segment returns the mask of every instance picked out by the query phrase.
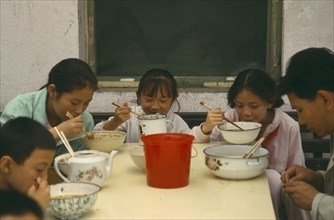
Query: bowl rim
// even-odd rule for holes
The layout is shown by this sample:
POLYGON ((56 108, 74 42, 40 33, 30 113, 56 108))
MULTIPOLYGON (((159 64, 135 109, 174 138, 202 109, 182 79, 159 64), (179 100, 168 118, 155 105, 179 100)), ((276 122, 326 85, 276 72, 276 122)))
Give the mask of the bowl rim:
POLYGON ((218 158, 235 159, 239 159, 237 160, 243 159, 247 160, 256 158, 267 157, 269 153, 270 152, 267 149, 263 148, 260 148, 265 151, 265 153, 260 155, 254 156, 253 156, 250 158, 244 158, 240 156, 236 157, 230 156, 221 156, 209 154, 209 153, 205 151, 208 151, 209 149, 216 148, 226 146, 247 146, 251 147, 251 145, 241 144, 219 144, 217 145, 209 146, 204 149, 203 152, 205 155, 206 156, 218 158))
MULTIPOLYGON (((92 130, 94 131, 89 131, 89 133, 107 133, 105 134, 112 133, 118 133, 123 135, 122 138, 126 136, 126 132, 122 131, 114 130, 92 130)), ((91 141, 95 139, 89 139, 86 135, 82 135, 81 138, 87 140, 91 140, 91 141)), ((101 138, 100 140, 102 140, 101 138)))
POLYGON ((217 127, 220 131, 224 131, 225 133, 225 131, 230 132, 228 131, 238 132, 242 132, 256 130, 261 128, 262 126, 262 124, 257 122, 250 122, 244 121, 240 121, 238 122, 234 122, 239 125, 241 123, 239 122, 246 123, 244 122, 249 123, 251 123, 259 126, 257 127, 245 130, 235 129, 223 129, 222 127, 226 125, 227 124, 232 124, 228 122, 223 124, 218 125, 217 127))
POLYGON ((137 119, 142 120, 154 120, 167 118, 167 115, 163 114, 145 114, 137 116, 137 119), (154 115, 155 117, 155 118, 151 118, 151 116, 153 117, 154 115), (157 117, 158 115, 158 118, 156 118, 157 117))
POLYGON ((83 182, 63 182, 59 183, 50 185, 50 201, 53 200, 63 200, 82 197, 94 194, 99 192, 100 190, 101 192, 102 187, 98 185, 93 183, 83 182), (71 198, 62 198, 52 197, 51 194, 51 187, 54 186, 54 187, 60 185, 68 185, 70 184, 75 184, 86 185, 90 185, 95 187, 95 190, 93 187, 93 190, 84 194, 80 195, 71 195, 71 198))
POLYGON ((142 149, 141 150, 141 146, 137 145, 139 146, 134 146, 128 149, 128 154, 131 156, 141 156, 145 157, 145 154, 144 147, 142 147, 144 149, 142 149))

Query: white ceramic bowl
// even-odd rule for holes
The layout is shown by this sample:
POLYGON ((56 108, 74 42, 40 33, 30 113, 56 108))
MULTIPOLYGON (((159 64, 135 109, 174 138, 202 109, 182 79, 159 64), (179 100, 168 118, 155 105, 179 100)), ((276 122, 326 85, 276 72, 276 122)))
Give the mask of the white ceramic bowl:
POLYGON ((82 137, 85 144, 89 149, 103 152, 110 153, 111 151, 121 147, 124 142, 126 137, 126 133, 121 131, 94 131, 90 132, 94 135, 94 139, 90 139, 86 136, 82 137))
POLYGON ((218 145, 214 146, 208 147, 203 151, 205 155, 205 162, 206 166, 210 169, 213 174, 219 177, 229 179, 247 179, 252 178, 258 176, 263 173, 266 168, 268 164, 268 151, 263 148, 259 148, 254 154, 251 158, 243 158, 244 154, 253 146, 249 145, 218 145))
POLYGON ((77 219, 89 210, 94 204, 97 198, 98 192, 101 188, 95 184, 87 183, 82 183, 71 182, 67 183, 61 183, 53 185, 50 185, 50 193, 51 197, 50 201, 46 210, 47 213, 57 218, 62 219, 77 219))
POLYGON ((241 130, 232 124, 230 123, 226 123, 218 126, 219 131, 220 130, 223 137, 227 142, 234 144, 245 144, 250 143, 256 139, 262 126, 260 123, 252 122, 234 122, 238 125, 245 130, 241 130))
POLYGON ((146 165, 144 149, 142 146, 135 146, 131 148, 130 148, 128 152, 131 157, 133 161, 138 167, 144 171, 146 170, 146 165))

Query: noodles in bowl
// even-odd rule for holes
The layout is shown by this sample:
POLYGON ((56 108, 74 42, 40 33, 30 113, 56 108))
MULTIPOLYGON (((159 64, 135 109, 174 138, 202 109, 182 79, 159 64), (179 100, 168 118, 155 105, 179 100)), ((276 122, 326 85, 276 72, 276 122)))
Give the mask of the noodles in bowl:
POLYGON ((121 147, 124 142, 126 137, 126 133, 121 131, 92 131, 91 134, 92 132, 94 138, 89 138, 86 136, 82 137, 85 144, 89 149, 109 153, 113 150, 117 149, 117 148, 121 147))
POLYGON ((50 194, 51 198, 46 211, 47 213, 60 219, 77 219, 85 213, 94 205, 97 198, 98 193, 100 190, 102 188, 94 184, 89 183, 77 182, 69 182, 67 183, 61 183, 53 185, 50 185, 50 194))

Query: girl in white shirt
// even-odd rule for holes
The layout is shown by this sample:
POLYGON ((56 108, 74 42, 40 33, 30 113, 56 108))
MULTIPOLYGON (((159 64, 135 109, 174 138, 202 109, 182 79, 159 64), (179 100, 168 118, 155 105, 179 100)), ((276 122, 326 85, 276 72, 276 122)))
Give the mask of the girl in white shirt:
POLYGON ((115 112, 115 116, 111 117, 106 121, 98 123, 93 130, 117 130, 127 132, 126 142, 139 142, 139 132, 137 115, 130 113, 131 109, 136 112, 147 114, 159 114, 166 115, 169 121, 173 122, 174 126, 173 130, 169 131, 175 133, 189 133, 190 129, 186 122, 178 115, 174 113, 172 106, 176 105, 180 110, 180 105, 177 99, 178 94, 176 81, 171 73, 162 69, 151 69, 144 74, 141 79, 136 93, 138 106, 130 108, 126 102, 121 106, 116 108, 115 112))
MULTIPOLYGON (((208 112, 206 121, 199 126, 195 126, 192 130, 192 133, 195 137, 197 142, 220 141, 224 140, 217 125, 222 123, 224 116, 232 121, 249 121, 261 123, 262 127, 257 138, 266 137, 261 146, 265 148, 269 151, 269 162, 266 171, 268 177, 273 205, 277 219, 280 219, 279 212, 281 201, 280 197, 281 193, 282 184, 280 179, 281 173, 291 165, 296 164, 304 166, 304 156, 302 148, 299 126, 297 122, 278 108, 284 104, 283 100, 278 93, 276 83, 268 74, 260 70, 254 69, 248 69, 239 73, 229 91, 227 97, 229 105, 231 109, 223 113, 220 108, 216 108, 208 112)), ((301 219, 309 219, 309 214, 302 210, 297 210, 301 219)))

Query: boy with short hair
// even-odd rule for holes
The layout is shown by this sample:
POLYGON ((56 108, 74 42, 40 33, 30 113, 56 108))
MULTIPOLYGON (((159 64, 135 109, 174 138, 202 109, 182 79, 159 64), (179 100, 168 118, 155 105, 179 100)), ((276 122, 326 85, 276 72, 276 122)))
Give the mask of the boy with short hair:
POLYGON ((0 189, 14 189, 29 195, 31 197, 36 200, 43 209, 47 206, 50 198, 49 191, 49 186, 47 182, 47 172, 53 160, 55 154, 56 144, 50 132, 42 125, 38 122, 32 119, 24 117, 19 117, 6 122, 0 129, 0 189))
POLYGON ((0 210, 0 219, 3 220, 10 220, 14 219, 18 220, 20 219, 25 220, 23 219, 36 220, 42 220, 43 218, 43 211, 39 205, 35 200, 28 196, 27 195, 15 190, 0 190, 0 197, 1 201, 0 210))

